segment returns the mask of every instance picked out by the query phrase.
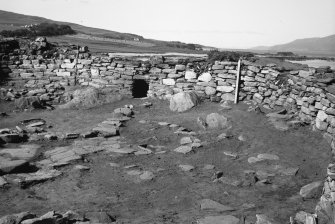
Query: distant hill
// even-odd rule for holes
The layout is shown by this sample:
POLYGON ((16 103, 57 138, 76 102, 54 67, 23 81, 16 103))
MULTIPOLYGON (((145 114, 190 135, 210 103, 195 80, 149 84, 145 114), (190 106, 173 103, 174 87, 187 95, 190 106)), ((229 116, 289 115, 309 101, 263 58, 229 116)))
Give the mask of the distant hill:
POLYGON ((0 10, 0 30, 12 30, 16 29, 21 28, 26 25, 43 23, 44 22, 51 23, 55 23, 67 25, 71 26, 72 29, 80 33, 101 37, 120 39, 132 40, 135 38, 144 39, 141 36, 134 34, 123 33, 107 30, 89 27, 84 26, 73 23, 55 21, 41 17, 26 15, 10 12, 0 10))
POLYGON ((63 22, 55 21, 41 17, 26 15, 0 10, 0 31, 5 30, 14 30, 23 28, 24 26, 28 26, 33 24, 48 23, 54 23, 68 25, 78 34, 74 35, 71 35, 48 37, 48 40, 64 44, 66 43, 71 44, 77 44, 89 46, 90 51, 103 52, 132 52, 155 53, 171 52, 190 53, 203 53, 202 51, 196 50, 205 46, 197 44, 188 44, 176 41, 163 41, 150 39, 146 39, 139 35, 128 33, 124 33, 102 29, 83 26, 75 23, 63 22))
POLYGON ((267 47, 265 46, 261 46, 250 49, 252 50, 272 51, 276 52, 281 51, 288 51, 296 53, 305 54, 318 54, 331 55, 335 55, 335 35, 331 35, 329 36, 318 38, 312 38, 298 39, 288 43, 284 44, 267 47))

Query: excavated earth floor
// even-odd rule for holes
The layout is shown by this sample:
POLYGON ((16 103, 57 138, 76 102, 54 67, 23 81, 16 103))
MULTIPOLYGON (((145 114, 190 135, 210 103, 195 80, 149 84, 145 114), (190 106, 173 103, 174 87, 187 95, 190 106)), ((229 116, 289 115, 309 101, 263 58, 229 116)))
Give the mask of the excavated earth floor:
MULTIPOLYGON (((276 129, 269 121, 266 116, 258 111, 248 111, 253 104, 243 103, 232 105, 232 109, 226 110, 216 103, 205 102, 184 113, 171 112, 167 101, 147 99, 125 99, 115 103, 84 110, 62 110, 13 113, 8 112, 9 116, 1 118, 0 128, 15 127, 20 120, 32 118, 42 118, 51 126, 48 130, 56 133, 83 132, 90 130, 110 116, 114 109, 131 103, 134 107, 134 116, 120 130, 120 142, 136 147, 140 145, 152 148, 152 153, 139 155, 131 154, 98 152, 86 155, 85 159, 57 168, 63 174, 53 179, 21 188, 11 185, 0 189, 0 216, 25 211, 31 211, 40 215, 52 210, 63 212, 71 210, 81 213, 93 211, 106 211, 116 219, 118 223, 196 223, 197 220, 209 215, 233 215, 239 218, 245 219, 245 223, 255 223, 257 214, 265 214, 280 223, 288 223, 289 217, 300 211, 313 212, 318 198, 303 200, 299 195, 300 188, 305 185, 325 178, 325 168, 330 160, 330 147, 319 132, 312 131, 310 126, 297 127, 284 131, 276 129), (197 118, 202 117, 215 112, 225 115, 229 120, 230 128, 222 129, 203 129, 197 125, 197 118), (187 136, 201 140, 201 146, 186 154, 173 151, 180 145, 181 138, 187 136), (200 209, 202 199, 210 199, 229 207, 228 211, 208 210, 200 209), (278 157, 252 163, 247 159, 265 153, 278 157), (165 122, 182 126, 195 133, 175 133, 178 128, 160 122, 165 122), (89 170, 73 169, 78 164, 89 167, 89 170), (151 107, 139 106, 148 101, 153 103, 151 107), (253 173, 257 173, 258 182, 249 176, 253 173), (222 133, 226 133, 226 138, 217 138, 222 133)), ((74 141, 85 141, 81 144, 92 144, 87 140, 41 141, 32 142, 43 146, 39 149, 44 152, 60 146, 71 146, 74 141)), ((42 155, 34 160, 42 160, 42 155)))

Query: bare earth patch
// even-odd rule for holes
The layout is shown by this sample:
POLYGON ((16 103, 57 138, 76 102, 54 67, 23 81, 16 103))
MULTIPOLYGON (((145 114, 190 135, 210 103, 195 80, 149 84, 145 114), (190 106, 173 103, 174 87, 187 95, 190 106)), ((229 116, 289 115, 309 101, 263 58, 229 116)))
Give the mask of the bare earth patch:
MULTIPOLYGON (((16 114, 10 113, 8 117, 1 118, 0 128, 13 127, 21 120, 32 118, 42 118, 51 126, 48 131, 56 133, 83 133, 90 130, 111 116, 114 109, 130 104, 134 105, 134 115, 120 130, 120 139, 112 143, 106 143, 109 148, 86 155, 69 165, 55 168, 63 173, 51 180, 21 188, 13 185, 0 189, 0 216, 25 211, 31 211, 40 215, 51 210, 63 212, 71 210, 81 213, 105 211, 114 216, 118 223, 194 223, 199 219, 203 224, 207 220, 215 220, 212 216, 227 215, 226 220, 245 219, 247 223, 255 223, 257 214, 264 214, 280 223, 288 223, 289 217, 300 211, 313 212, 318 198, 302 199, 299 195, 300 187, 315 181, 322 181, 325 176, 325 164, 329 163, 330 148, 319 132, 313 132, 310 127, 287 128, 289 130, 278 130, 264 114, 248 111, 248 104, 232 105, 232 110, 223 110, 219 104, 205 102, 186 112, 181 113, 171 112, 167 101, 161 101, 149 99, 124 99, 115 103, 84 110, 62 110, 25 112, 16 114), (219 113, 228 119, 229 125, 222 129, 214 128, 205 130, 196 124, 198 116, 203 118, 212 113, 219 113), (174 150, 182 145, 192 149, 184 154, 174 150), (140 106, 147 101, 153 102, 151 107, 140 106), (135 149, 136 154, 131 150, 126 152, 121 150, 126 148, 135 149)), ((39 152, 46 152, 60 146, 73 147, 77 144, 70 140, 38 141, 32 143, 40 145, 39 152)), ((93 144, 86 140, 74 140, 82 142, 81 147, 92 144, 92 147, 102 147, 101 142, 93 144)), ((38 162, 45 157, 41 156, 33 160, 38 162)))

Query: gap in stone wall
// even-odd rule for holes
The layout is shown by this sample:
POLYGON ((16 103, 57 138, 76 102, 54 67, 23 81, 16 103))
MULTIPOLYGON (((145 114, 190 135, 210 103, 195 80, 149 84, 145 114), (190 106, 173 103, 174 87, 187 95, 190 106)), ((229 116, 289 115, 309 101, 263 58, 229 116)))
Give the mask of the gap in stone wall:
POLYGON ((135 79, 133 80, 132 91, 132 96, 135 98, 140 98, 147 97, 147 94, 149 89, 149 85, 146 80, 140 79, 135 79))

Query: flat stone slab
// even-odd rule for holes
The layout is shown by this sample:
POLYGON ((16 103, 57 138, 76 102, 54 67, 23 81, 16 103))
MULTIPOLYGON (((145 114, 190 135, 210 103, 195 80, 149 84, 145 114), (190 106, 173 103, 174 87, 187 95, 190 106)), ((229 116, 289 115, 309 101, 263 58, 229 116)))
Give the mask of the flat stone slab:
POLYGON ((152 150, 149 149, 141 146, 138 146, 139 150, 134 153, 136 155, 147 155, 152 153, 152 150))
POLYGON ((211 211, 222 212, 227 211, 231 211, 235 210, 235 209, 229 206, 227 206, 217 202, 210 199, 204 199, 200 201, 200 206, 201 210, 211 211))
POLYGON ((47 180, 52 179, 61 175, 62 173, 63 172, 53 169, 47 169, 43 170, 43 169, 33 173, 11 174, 5 175, 5 179, 6 177, 7 181, 12 182, 17 184, 26 185, 30 185, 30 184, 42 182, 47 180))
POLYGON ((220 216, 207 216, 201 219, 199 219, 197 223, 200 224, 239 224, 239 222, 240 220, 234 216, 230 215, 222 215, 220 216))
POLYGON ((8 156, 12 158, 26 160, 30 160, 36 157, 37 155, 38 150, 40 147, 41 146, 34 144, 30 144, 32 145, 22 145, 17 148, 6 148, 2 150, 0 150, 0 156, 8 157, 6 156, 8 156))
POLYGON ((115 126, 109 125, 104 125, 103 127, 99 126, 92 129, 93 131, 97 131, 101 133, 107 133, 113 136, 114 136, 118 135, 118 131, 116 127, 115 129, 115 126))
POLYGON ((110 152, 111 152, 123 154, 130 154, 136 152, 136 150, 131 148, 112 148, 107 151, 110 152))
POLYGON ((22 166, 26 165, 28 162, 25 160, 12 160, 9 158, 1 157, 0 155, 0 173, 7 173, 11 172, 15 169, 22 166))

